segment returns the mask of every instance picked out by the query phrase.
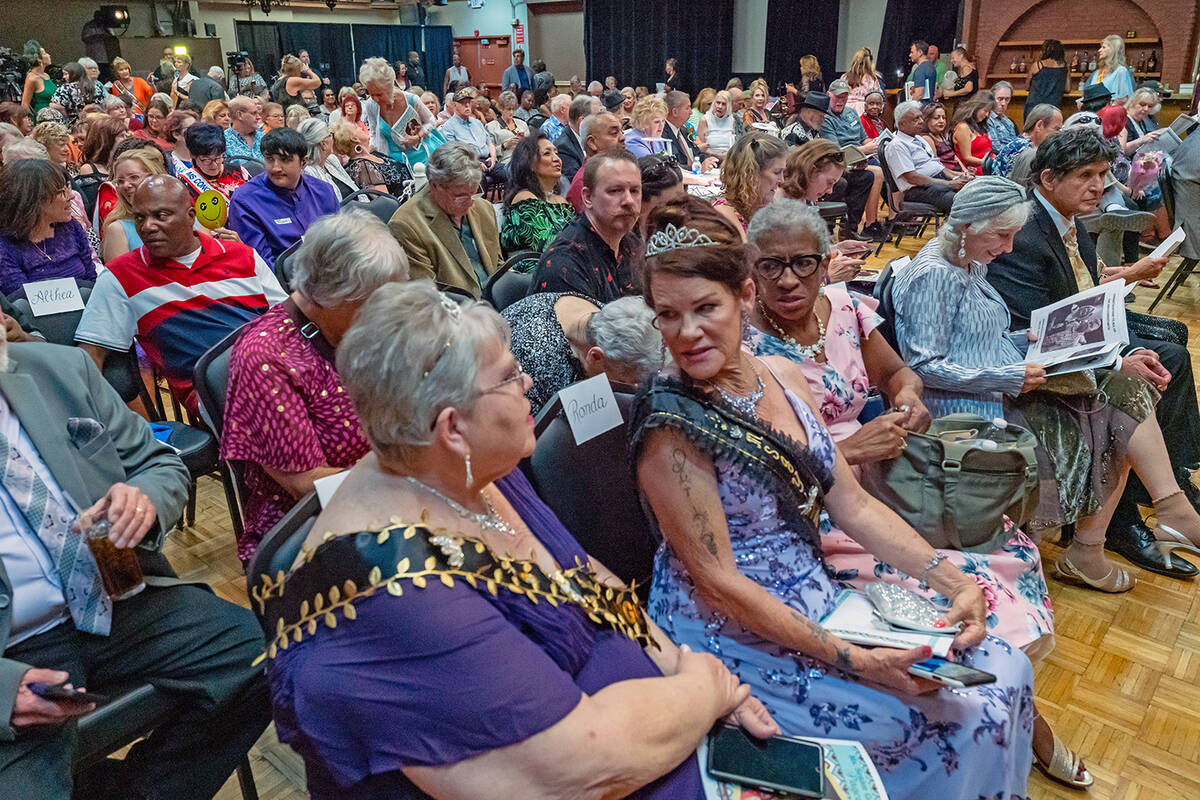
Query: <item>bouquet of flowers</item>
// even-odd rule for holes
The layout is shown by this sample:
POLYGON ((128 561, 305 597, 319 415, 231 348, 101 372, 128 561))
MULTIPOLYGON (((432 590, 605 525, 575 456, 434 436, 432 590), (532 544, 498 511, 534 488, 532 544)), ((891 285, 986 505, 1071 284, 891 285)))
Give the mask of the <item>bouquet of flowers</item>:
POLYGON ((1132 167, 1128 185, 1131 195, 1135 198, 1141 197, 1149 188, 1157 183, 1163 161, 1163 152, 1155 150, 1139 152, 1135 154, 1132 160, 1132 167))

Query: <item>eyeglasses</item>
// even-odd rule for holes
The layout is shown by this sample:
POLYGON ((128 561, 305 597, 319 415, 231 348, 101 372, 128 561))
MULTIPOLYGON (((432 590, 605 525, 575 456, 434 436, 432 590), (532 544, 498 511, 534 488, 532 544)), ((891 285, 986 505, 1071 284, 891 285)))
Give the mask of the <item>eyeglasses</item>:
POLYGON ((826 258, 820 254, 797 254, 785 259, 781 259, 769 257, 760 258, 755 263, 755 270, 763 277, 772 281, 777 280, 782 276, 785 269, 789 269, 799 280, 812 276, 820 267, 826 258))
POLYGON ((514 372, 512 375, 494 386, 478 391, 480 396, 498 391, 512 383, 522 381, 526 374, 522 366, 519 361, 515 361, 514 372))
POLYGON ((195 156, 193 160, 195 164, 206 167, 213 167, 224 164, 224 154, 216 154, 218 155, 204 156, 195 156))

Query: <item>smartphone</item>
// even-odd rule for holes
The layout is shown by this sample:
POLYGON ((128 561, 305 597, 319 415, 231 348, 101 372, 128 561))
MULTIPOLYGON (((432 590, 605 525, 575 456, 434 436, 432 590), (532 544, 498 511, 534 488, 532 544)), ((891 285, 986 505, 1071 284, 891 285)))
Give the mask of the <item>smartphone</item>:
POLYGON ((962 688, 993 683, 996 681, 996 675, 952 662, 937 657, 933 657, 911 665, 908 671, 912 675, 924 678, 955 688, 962 688))
POLYGON ((825 792, 824 751, 820 744, 792 737, 778 736, 763 740, 752 736, 739 727, 721 724, 709 734, 707 771, 713 778, 771 792, 782 792, 805 798, 822 798, 825 792))
POLYGON ((70 704, 104 703, 108 700, 107 696, 91 692, 86 692, 66 687, 62 684, 49 684, 41 682, 33 682, 27 685, 32 693, 44 699, 70 704))

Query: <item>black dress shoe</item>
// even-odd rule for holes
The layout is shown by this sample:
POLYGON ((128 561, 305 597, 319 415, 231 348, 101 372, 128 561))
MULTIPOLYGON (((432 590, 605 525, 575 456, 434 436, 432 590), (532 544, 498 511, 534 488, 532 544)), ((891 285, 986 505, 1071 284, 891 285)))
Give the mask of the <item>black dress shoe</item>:
POLYGON ((1193 507, 1200 513, 1200 489, 1192 482, 1190 470, 1182 469, 1177 475, 1177 480, 1186 497, 1193 507))
POLYGON ((872 239, 869 235, 865 235, 856 231, 846 230, 843 234, 842 238, 845 240, 850 240, 864 242, 872 241, 872 239))
POLYGON ((886 239, 886 232, 884 228, 878 221, 868 226, 864 227, 861 232, 863 236, 868 237, 870 241, 878 242, 886 239))
POLYGON ((1166 556, 1159 547, 1152 530, 1140 521, 1131 525, 1110 526, 1106 534, 1105 548, 1122 556, 1136 566, 1161 575, 1187 580, 1194 579, 1200 571, 1191 563, 1177 556, 1166 556))

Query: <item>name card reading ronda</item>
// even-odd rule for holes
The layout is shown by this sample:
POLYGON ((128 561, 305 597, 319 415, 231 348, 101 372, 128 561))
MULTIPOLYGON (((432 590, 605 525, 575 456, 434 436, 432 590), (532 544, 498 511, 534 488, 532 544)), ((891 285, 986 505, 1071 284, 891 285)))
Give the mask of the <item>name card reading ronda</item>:
POLYGON ((24 288, 33 316, 38 317, 54 314, 84 310, 84 303, 75 278, 60 278, 24 284, 24 288))
POLYGON ((559 396, 562 408, 570 426, 577 446, 622 424, 623 420, 607 376, 602 373, 559 390, 559 396))

